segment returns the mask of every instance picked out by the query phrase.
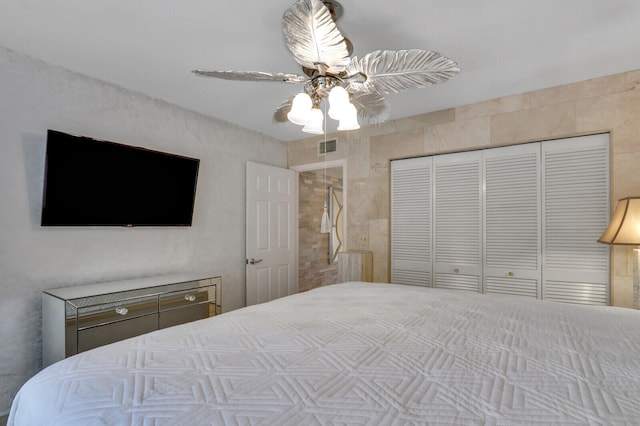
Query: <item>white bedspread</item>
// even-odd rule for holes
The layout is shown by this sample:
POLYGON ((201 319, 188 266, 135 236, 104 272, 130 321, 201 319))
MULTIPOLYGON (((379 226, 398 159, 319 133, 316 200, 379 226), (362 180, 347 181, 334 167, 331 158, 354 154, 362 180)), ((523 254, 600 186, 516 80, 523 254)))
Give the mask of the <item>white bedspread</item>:
POLYGON ((74 356, 47 368, 27 382, 14 400, 8 425, 197 425, 220 424, 308 425, 321 424, 549 424, 640 424, 640 312, 628 309, 579 306, 389 284, 350 283, 334 285, 123 341, 74 356))

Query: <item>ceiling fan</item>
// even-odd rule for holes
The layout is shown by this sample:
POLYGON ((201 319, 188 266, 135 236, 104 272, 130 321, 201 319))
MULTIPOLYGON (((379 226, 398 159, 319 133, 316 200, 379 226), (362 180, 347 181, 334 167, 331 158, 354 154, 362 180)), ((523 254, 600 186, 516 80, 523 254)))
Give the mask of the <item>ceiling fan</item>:
POLYGON ((359 128, 359 121, 369 124, 382 123, 388 118, 390 106, 382 95, 425 87, 448 80, 461 71, 455 62, 435 52, 416 49, 391 51, 381 50, 368 53, 361 58, 351 57, 353 47, 350 41, 342 35, 336 24, 343 12, 342 4, 335 0, 299 0, 285 11, 282 20, 282 27, 287 48, 302 67, 304 75, 280 73, 242 71, 211 71, 198 69, 191 71, 198 75, 230 80, 253 81, 270 81, 303 84, 303 91, 283 102, 274 113, 274 120, 278 122, 290 121, 303 126, 303 131, 320 134, 324 132, 322 125, 324 117, 320 108, 323 100, 327 99, 329 103, 328 115, 340 122, 337 130, 349 130, 359 128))

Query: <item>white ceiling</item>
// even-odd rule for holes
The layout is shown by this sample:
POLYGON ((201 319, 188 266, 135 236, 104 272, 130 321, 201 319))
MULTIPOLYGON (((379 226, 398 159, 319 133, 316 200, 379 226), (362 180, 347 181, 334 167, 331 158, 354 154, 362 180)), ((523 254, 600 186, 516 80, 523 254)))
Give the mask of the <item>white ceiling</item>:
MULTIPOLYGON (((299 85, 272 82, 232 82, 196 76, 190 73, 193 68, 302 73, 284 45, 280 23, 282 14, 294 0, 227 1, 215 0, 0 0, 0 46, 211 116, 219 118, 282 140, 295 140, 308 136, 293 124, 272 122, 272 112, 285 100, 299 91, 299 85)), ((353 43, 356 57, 375 50, 417 48, 436 51, 457 61, 463 72, 449 82, 424 89, 387 96, 394 119, 640 68, 640 0, 341 0, 345 13, 338 23, 341 30, 353 43)))

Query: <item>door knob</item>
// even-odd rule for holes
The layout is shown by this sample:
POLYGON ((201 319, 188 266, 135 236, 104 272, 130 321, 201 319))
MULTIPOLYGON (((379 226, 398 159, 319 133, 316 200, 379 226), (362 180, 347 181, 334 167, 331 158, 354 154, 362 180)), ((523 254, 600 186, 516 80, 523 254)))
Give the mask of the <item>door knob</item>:
POLYGON ((252 258, 249 260, 247 260, 247 263, 253 265, 259 263, 263 261, 263 259, 256 259, 252 258))

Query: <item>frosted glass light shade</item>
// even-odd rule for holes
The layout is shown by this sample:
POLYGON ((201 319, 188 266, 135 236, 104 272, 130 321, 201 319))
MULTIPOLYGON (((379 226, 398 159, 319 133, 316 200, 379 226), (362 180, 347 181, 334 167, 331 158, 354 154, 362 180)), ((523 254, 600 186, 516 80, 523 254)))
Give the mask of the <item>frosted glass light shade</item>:
POLYGON ((619 200, 610 222, 607 228, 598 241, 605 244, 624 245, 640 245, 640 197, 628 197, 619 200))
POLYGON ((360 128, 357 117, 357 110, 353 104, 349 103, 345 109, 339 123, 337 130, 343 131, 348 130, 355 130, 360 128))
POLYGON ((294 124, 303 125, 307 124, 311 118, 312 105, 312 101, 310 96, 306 93, 298 93, 294 98, 292 102, 292 106, 291 111, 287 114, 287 118, 294 124))
POLYGON ((340 86, 335 86, 330 92, 328 98, 330 107, 328 111, 328 115, 333 119, 338 120, 342 119, 344 115, 346 109, 350 103, 349 100, 349 94, 344 88, 340 86))
POLYGON ((323 123, 324 118, 321 110, 317 108, 313 108, 311 111, 311 118, 302 129, 303 132, 315 134, 324 134, 323 123))

